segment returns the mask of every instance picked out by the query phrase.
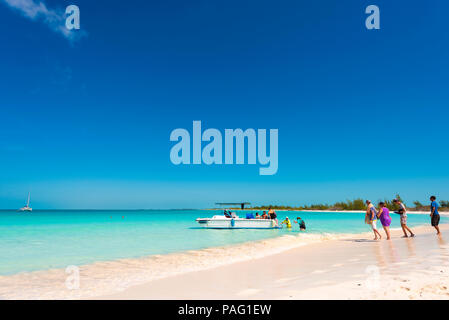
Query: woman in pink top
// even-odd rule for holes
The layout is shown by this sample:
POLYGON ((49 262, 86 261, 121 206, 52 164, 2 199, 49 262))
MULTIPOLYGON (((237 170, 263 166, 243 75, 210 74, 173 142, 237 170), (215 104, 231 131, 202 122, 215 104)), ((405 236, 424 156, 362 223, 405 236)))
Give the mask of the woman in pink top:
POLYGON ((381 222, 387 236, 387 240, 390 240, 390 232, 389 228, 391 223, 391 218, 389 214, 389 210, 386 206, 384 202, 380 202, 379 205, 379 209, 377 215, 377 216, 381 222))

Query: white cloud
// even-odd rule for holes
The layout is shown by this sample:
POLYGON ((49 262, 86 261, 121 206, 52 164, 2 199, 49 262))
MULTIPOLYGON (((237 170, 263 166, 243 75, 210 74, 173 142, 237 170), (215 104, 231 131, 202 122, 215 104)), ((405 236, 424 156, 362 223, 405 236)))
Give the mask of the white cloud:
POLYGON ((65 37, 70 40, 75 40, 86 34, 81 31, 74 31, 68 30, 65 26, 65 12, 61 10, 49 9, 42 1, 36 2, 33 0, 0 0, 6 3, 10 7, 22 13, 26 17, 32 20, 37 21, 41 21, 46 24, 49 28, 65 37))

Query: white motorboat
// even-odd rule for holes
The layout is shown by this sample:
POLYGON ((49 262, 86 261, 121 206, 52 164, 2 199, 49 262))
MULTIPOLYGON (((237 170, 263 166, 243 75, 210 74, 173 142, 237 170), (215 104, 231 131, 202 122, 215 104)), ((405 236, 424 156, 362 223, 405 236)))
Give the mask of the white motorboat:
POLYGON ((30 206, 30 194, 29 192, 26 206, 23 207, 18 210, 23 212, 27 211, 25 212, 31 212, 32 210, 32 208, 30 206))
POLYGON ((226 209, 224 215, 215 215, 211 218, 200 218, 196 219, 200 226, 204 228, 215 229, 272 229, 279 228, 276 220, 268 219, 256 219, 250 215, 246 218, 242 218, 238 217, 235 213, 229 213, 226 209))

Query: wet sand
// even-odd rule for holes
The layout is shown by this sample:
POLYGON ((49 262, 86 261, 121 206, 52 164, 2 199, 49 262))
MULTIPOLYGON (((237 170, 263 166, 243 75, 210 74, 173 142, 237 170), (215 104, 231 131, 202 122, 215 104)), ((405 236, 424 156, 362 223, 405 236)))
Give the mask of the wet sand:
POLYGON ((394 230, 392 241, 372 241, 369 233, 345 239, 332 240, 313 244, 265 257, 199 272, 193 272, 154 281, 127 289, 120 293, 100 297, 108 299, 449 299, 449 226, 444 224, 442 235, 437 237, 433 228, 429 227, 416 228, 417 236, 413 238, 401 239, 402 231, 394 230))

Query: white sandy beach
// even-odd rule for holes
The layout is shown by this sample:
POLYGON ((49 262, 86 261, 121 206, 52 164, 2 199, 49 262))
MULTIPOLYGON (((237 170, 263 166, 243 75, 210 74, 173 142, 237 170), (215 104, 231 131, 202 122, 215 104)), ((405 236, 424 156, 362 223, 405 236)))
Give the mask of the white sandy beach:
POLYGON ((233 246, 192 251, 186 253, 102 262, 80 267, 80 289, 69 290, 66 285, 68 275, 64 269, 47 270, 0 277, 0 297, 4 299, 232 299, 449 299, 449 225, 442 225, 443 234, 439 238, 430 226, 416 228, 416 238, 403 239, 399 230, 394 231, 392 240, 371 241, 372 233, 336 236, 316 235, 287 236, 233 246))
POLYGON ((200 272, 195 272, 159 280, 143 285, 130 288, 120 293, 101 297, 109 299, 449 299, 449 225, 444 225, 442 236, 436 236, 433 228, 427 227, 416 228, 418 235, 414 238, 402 239, 400 231, 396 230, 392 241, 371 241, 371 233, 358 236, 312 244, 262 258, 234 264, 200 272))

